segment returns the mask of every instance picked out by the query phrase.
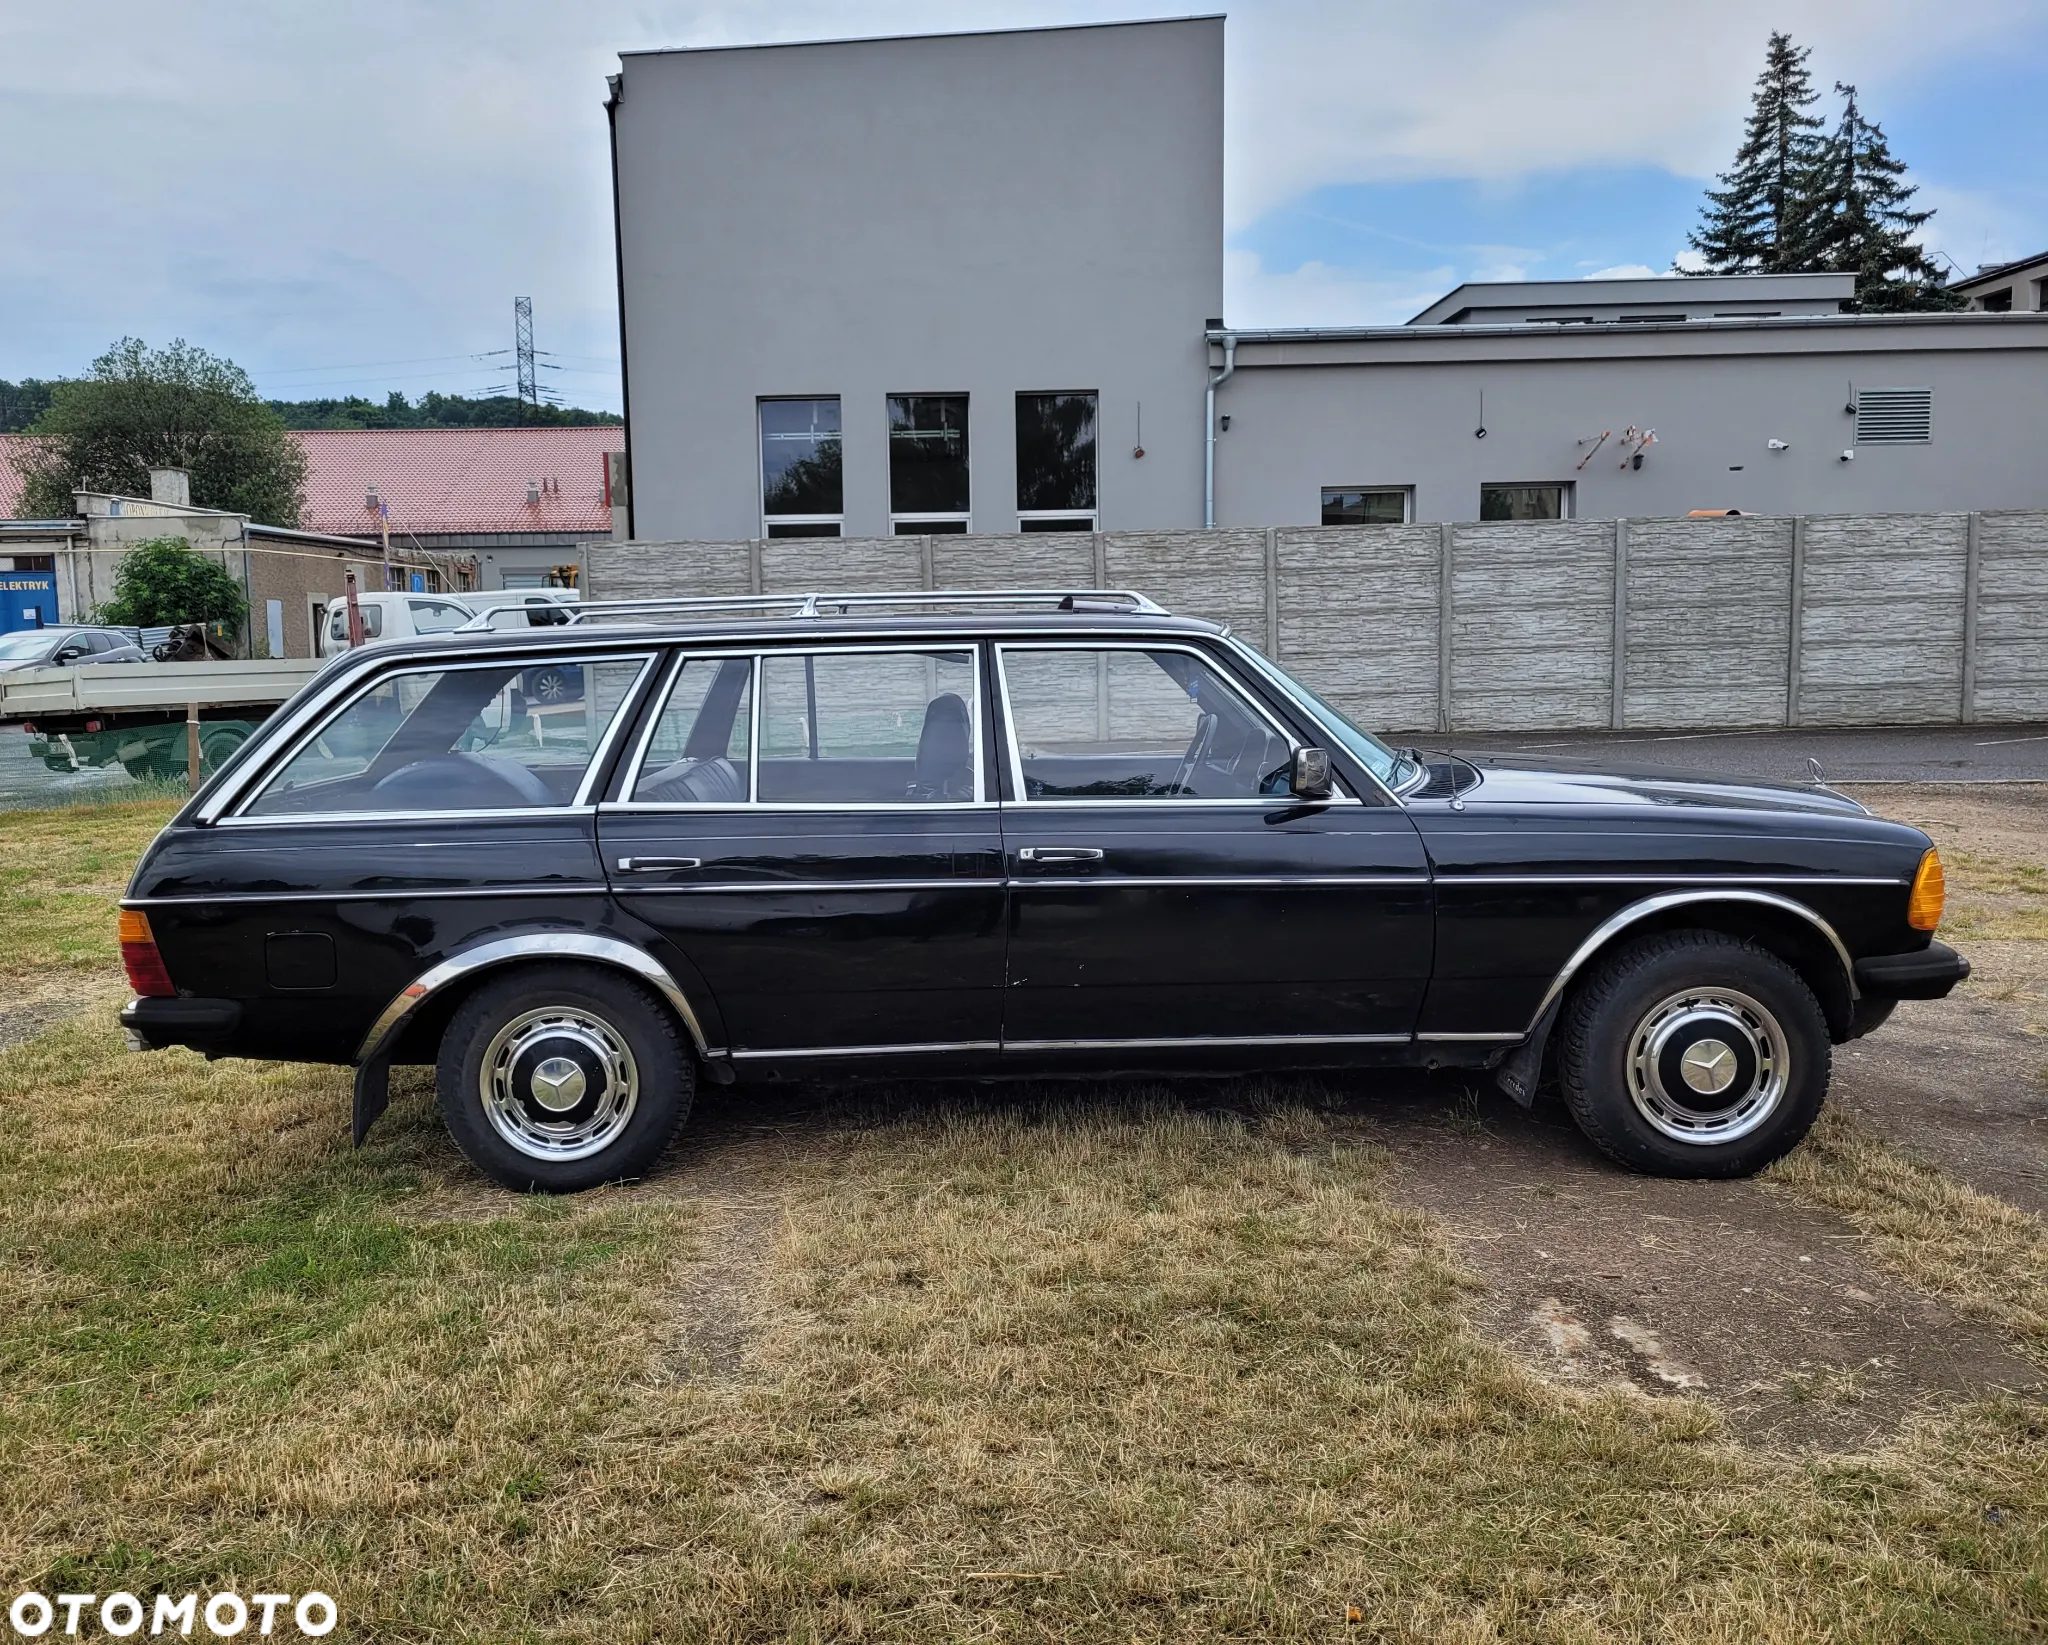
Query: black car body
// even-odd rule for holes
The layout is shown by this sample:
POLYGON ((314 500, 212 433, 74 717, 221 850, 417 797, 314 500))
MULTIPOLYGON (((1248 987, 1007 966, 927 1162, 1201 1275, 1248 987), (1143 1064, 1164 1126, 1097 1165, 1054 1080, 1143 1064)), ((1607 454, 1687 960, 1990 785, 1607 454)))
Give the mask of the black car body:
POLYGON ((1386 749, 1219 626, 1166 615, 1135 596, 1049 594, 587 605, 568 626, 433 636, 338 657, 196 796, 145 853, 122 905, 132 974, 147 986, 122 1016, 135 1045, 357 1066, 357 1135, 379 1109, 389 1063, 439 1063, 444 1112, 472 1159, 507 1183, 573 1188, 642 1167, 682 1118, 694 1082, 828 1075, 1011 1075, 1388 1065, 1487 1067, 1526 1101, 1549 1054, 1575 1113, 1602 1147, 1637 1167, 1708 1175, 1753 1170, 1803 1135, 1826 1089, 1828 1046, 1873 1028, 1898 998, 1943 995, 1969 968, 1932 936, 1940 869, 1926 836, 1816 786, 1386 749), (578 669, 583 717, 529 717, 522 684, 536 668, 578 669))

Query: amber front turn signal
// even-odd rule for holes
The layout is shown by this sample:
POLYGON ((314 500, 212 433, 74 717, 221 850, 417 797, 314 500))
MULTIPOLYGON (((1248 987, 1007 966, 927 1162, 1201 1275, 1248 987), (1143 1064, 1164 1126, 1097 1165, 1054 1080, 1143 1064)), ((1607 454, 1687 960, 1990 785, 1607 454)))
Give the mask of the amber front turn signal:
POLYGON ((176 992, 159 951, 146 913, 133 909, 123 909, 119 911, 117 928, 123 964, 130 984, 139 996, 171 997, 176 992))
POLYGON ((1924 853, 1915 876, 1909 897, 1907 916, 1908 924, 1915 930, 1931 933, 1938 928, 1944 910, 1945 896, 1944 870, 1937 850, 1931 848, 1924 853))

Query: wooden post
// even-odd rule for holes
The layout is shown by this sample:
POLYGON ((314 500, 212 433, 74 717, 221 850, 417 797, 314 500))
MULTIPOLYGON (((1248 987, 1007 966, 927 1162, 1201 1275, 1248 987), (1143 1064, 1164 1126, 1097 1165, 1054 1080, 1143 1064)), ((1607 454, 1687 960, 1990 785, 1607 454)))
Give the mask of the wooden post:
POLYGON ((195 701, 187 704, 186 727, 188 786, 190 791, 196 792, 202 783, 202 774, 200 705, 195 701))
POLYGON ((1968 515, 1963 623, 1963 641, 1960 713, 1962 722, 1968 724, 1976 721, 1977 669, 1979 639, 1978 626, 1978 610, 1981 573, 1981 515, 1973 511, 1968 515))
POLYGON ((363 646, 365 639, 364 623, 358 596, 357 578, 354 569, 347 569, 344 574, 348 642, 351 649, 363 646))

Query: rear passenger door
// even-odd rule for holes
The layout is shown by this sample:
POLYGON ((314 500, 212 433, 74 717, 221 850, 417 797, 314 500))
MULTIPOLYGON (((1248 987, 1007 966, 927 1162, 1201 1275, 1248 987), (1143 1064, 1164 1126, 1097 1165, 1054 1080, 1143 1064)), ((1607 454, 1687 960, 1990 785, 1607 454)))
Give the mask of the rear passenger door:
POLYGON ((599 821, 604 862, 620 906, 686 955, 714 994, 737 1062, 827 1067, 906 1060, 917 1066, 973 1066, 997 1053, 1001 1030, 1003 884, 998 812, 983 769, 986 714, 972 645, 845 645, 689 654, 678 662, 649 734, 599 821))

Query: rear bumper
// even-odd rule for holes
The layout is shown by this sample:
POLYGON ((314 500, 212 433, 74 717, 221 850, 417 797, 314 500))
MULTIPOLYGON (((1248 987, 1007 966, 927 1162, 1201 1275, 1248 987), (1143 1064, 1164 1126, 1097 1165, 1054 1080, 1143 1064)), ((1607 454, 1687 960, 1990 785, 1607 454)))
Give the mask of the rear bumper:
POLYGON ((1932 942, 1924 949, 1908 953, 1866 957, 1855 961, 1855 981, 1863 995, 1879 999, 1941 999, 1970 974, 1970 963, 1954 950, 1941 942, 1932 942))
POLYGON ((152 1050, 181 1045, 205 1050, 226 1040, 240 1024, 242 1009, 238 1001, 179 997, 143 996, 131 1000, 121 1011, 119 1019, 131 1050, 152 1050))

